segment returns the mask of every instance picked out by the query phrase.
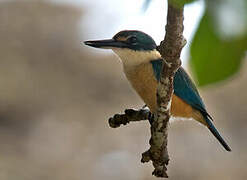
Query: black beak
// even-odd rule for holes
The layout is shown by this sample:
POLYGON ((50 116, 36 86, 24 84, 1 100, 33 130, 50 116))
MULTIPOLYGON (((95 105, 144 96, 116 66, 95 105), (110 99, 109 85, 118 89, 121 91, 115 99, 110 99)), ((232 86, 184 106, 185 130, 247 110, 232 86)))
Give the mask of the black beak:
POLYGON ((116 48, 122 48, 126 47, 126 44, 122 42, 118 41, 117 41, 114 39, 106 39, 108 40, 103 40, 89 41, 85 41, 84 44, 92 47, 99 48, 110 49, 115 47, 116 48))

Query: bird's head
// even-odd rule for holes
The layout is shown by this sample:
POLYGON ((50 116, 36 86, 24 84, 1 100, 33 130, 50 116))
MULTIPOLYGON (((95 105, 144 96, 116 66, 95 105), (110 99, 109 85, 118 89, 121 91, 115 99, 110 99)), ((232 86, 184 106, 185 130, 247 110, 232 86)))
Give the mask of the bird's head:
POLYGON ((156 44, 152 37, 145 33, 140 31, 132 30, 123 30, 125 31, 121 31, 115 35, 114 35, 112 39, 101 40, 91 41, 85 41, 84 43, 89 46, 95 47, 96 48, 111 49, 119 56, 122 61, 124 65, 136 65, 145 62, 160 58, 160 54, 159 53, 156 49, 156 44))

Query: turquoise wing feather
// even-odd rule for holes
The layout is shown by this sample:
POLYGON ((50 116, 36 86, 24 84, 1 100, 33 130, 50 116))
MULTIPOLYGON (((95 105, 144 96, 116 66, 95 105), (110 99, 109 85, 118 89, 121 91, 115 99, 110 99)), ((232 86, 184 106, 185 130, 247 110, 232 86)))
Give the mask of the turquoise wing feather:
MULTIPOLYGON (((205 108, 205 106, 194 84, 188 75, 182 67, 180 67, 176 73, 174 77, 174 94, 179 97, 194 108, 198 110, 202 113, 202 115, 210 118, 211 119, 210 115, 207 112, 205 108)), ((154 74, 157 80, 159 81, 160 79, 160 75, 162 67, 162 59, 152 60, 151 62, 154 72, 154 74)))
MULTIPOLYGON (((212 122, 211 123, 212 118, 207 112, 204 104, 202 100, 196 87, 185 70, 181 67, 177 70, 177 71, 174 77, 174 94, 183 100, 188 104, 192 106, 196 110, 200 111, 203 116, 205 121, 207 124, 209 129, 212 133, 219 141, 227 151, 231 151, 230 147, 227 144, 214 126, 212 122)), ((160 76, 162 68, 162 59, 152 60, 151 62, 154 72, 154 74, 158 82, 160 80, 160 76)))

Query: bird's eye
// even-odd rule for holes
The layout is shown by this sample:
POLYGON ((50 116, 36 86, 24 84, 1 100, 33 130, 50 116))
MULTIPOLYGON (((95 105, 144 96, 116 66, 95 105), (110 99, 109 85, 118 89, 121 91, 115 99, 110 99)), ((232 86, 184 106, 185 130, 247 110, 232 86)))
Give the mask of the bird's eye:
POLYGON ((131 44, 135 44, 137 42, 137 38, 135 36, 131 36, 133 37, 128 38, 127 42, 131 44))

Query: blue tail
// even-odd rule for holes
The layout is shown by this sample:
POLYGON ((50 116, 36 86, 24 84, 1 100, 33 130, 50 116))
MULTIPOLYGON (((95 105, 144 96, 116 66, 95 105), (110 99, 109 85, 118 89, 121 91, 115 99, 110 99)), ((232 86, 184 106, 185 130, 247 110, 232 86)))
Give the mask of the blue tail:
POLYGON ((221 136, 211 121, 208 117, 205 117, 205 120, 207 124, 209 129, 212 133, 217 139, 226 150, 227 151, 231 151, 231 149, 221 136))

